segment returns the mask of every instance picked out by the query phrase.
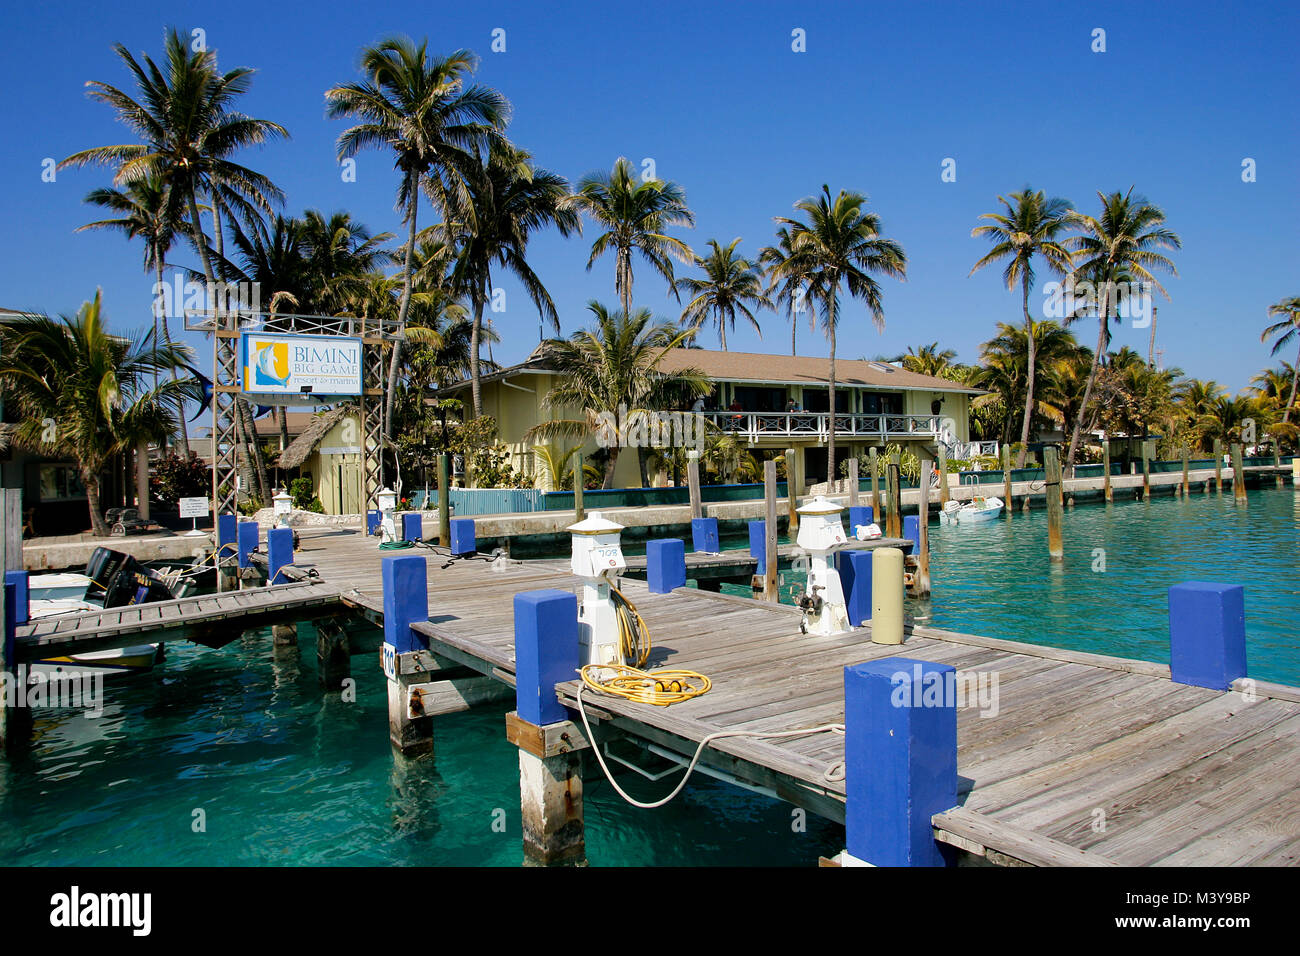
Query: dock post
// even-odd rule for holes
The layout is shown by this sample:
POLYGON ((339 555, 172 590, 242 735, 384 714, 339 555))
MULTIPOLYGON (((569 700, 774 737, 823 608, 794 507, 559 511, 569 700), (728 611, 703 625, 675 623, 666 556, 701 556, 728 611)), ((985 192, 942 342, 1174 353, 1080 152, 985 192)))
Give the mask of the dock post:
MULTIPOLYGON (((949 500, 947 451, 941 446, 938 450, 939 493, 938 502, 941 509, 949 500)), ((928 486, 923 486, 924 490, 928 493, 928 486)), ((922 478, 926 477, 923 472, 922 478)))
POLYGON ((279 580, 282 569, 292 565, 294 560, 293 541, 293 531, 289 528, 273 528, 268 531, 267 538, 268 559, 267 582, 268 586, 287 582, 279 580))
POLYGON ((1222 468, 1222 460, 1223 456, 1221 439, 1215 438, 1212 444, 1212 453, 1214 458, 1215 476, 1215 486, 1216 492, 1221 494, 1223 489, 1222 468))
POLYGON ((846 862, 861 862, 876 866, 946 866, 952 861, 951 853, 933 838, 932 816, 957 806, 957 747, 956 672, 954 666, 894 656, 844 668, 845 714, 846 862))
POLYGON ((1233 475, 1232 480, 1234 499, 1240 502, 1246 502, 1245 472, 1243 462, 1243 449, 1241 443, 1232 443, 1231 448, 1233 475))
POLYGON ((1174 682, 1218 690, 1228 690, 1234 681, 1247 675, 1243 586, 1194 581, 1172 586, 1168 589, 1171 678, 1174 682))
POLYGON ((581 745, 581 729, 570 722, 570 712, 556 700, 555 684, 572 680, 580 662, 577 598, 570 592, 548 589, 519 593, 514 598, 514 616, 517 712, 506 716, 507 738, 519 748, 521 813, 525 862, 537 865, 580 864, 585 861, 585 839, 581 745))
POLYGON ((931 591, 930 568, 930 555, 928 545, 928 529, 929 481, 931 470, 931 462, 928 458, 921 461, 921 493, 919 499, 917 522, 917 543, 916 548, 917 568, 914 589, 914 594, 918 597, 929 597, 931 591))
POLYGON ((858 461, 856 456, 852 455, 847 459, 848 483, 848 506, 851 510, 859 506, 859 492, 858 461))
POLYGON ((317 643, 318 678, 322 690, 333 691, 342 688, 344 680, 350 676, 350 657, 348 635, 341 622, 334 617, 320 621, 316 626, 317 643))
POLYGON ((912 557, 919 557, 920 542, 919 515, 908 515, 903 517, 901 537, 912 542, 912 557))
POLYGON ((453 555, 471 555, 477 553, 476 525, 472 518, 460 518, 451 520, 451 535, 450 550, 453 555))
POLYGON ((422 540, 422 516, 415 512, 407 512, 402 514, 402 540, 408 542, 418 542, 422 540))
POLYGON ((1189 461, 1189 454, 1187 446, 1185 445, 1181 448, 1182 468, 1182 494, 1185 496, 1190 494, 1189 461))
POLYGON ((693 550, 698 553, 716 554, 721 552, 717 519, 713 517, 698 517, 692 519, 691 523, 693 550))
POLYGON ((842 550, 836 553, 836 565, 845 597, 847 614, 850 626, 859 627, 872 619, 872 551, 856 550, 842 550))
POLYGON ((892 456, 888 467, 889 501, 888 521, 891 529, 890 536, 899 538, 901 531, 901 520, 902 516, 901 499, 901 477, 900 454, 896 451, 892 456))
POLYGON ((29 573, 25 570, 7 570, 4 574, 4 584, 14 586, 14 595, 13 612, 15 625, 25 624, 29 622, 30 608, 30 590, 29 573))
POLYGON ((691 448, 687 453, 687 469, 690 509, 692 521, 703 517, 700 487, 699 458, 699 451, 691 448))
POLYGON ((261 570, 250 560, 250 555, 258 549, 260 530, 257 521, 240 521, 237 527, 237 557, 239 584, 241 589, 261 586, 261 570))
POLYGON ((428 716, 412 718, 409 714, 406 699, 407 675, 399 673, 398 657, 428 648, 427 640, 411 628, 412 624, 428 621, 427 561, 422 555, 403 555, 382 558, 381 575, 384 609, 384 643, 380 654, 387 682, 387 690, 390 742, 404 757, 433 752, 432 717, 428 716))
POLYGON ((574 479, 573 483, 575 512, 575 523, 583 521, 586 515, 584 501, 585 482, 584 465, 584 457, 581 450, 574 453, 573 473, 574 479))
POLYGON ((686 585, 686 566, 684 541, 680 539, 647 540, 646 547, 648 589, 652 593, 663 594, 686 585))
MULTIPOLYGON (((20 602, 19 578, 6 576, 0 590, 0 754, 19 754, 30 741, 34 717, 31 707, 24 704, 18 684, 25 676, 16 663, 15 646, 16 625, 27 616, 25 601, 20 602)), ((5 529, 5 517, 0 514, 0 541, 5 529)))
POLYGON ((1104 439, 1102 444, 1103 450, 1104 501, 1108 503, 1113 502, 1113 494, 1111 478, 1110 446, 1109 439, 1104 439))
POLYGON ((866 526, 872 524, 874 520, 873 508, 870 506, 849 507, 849 526, 847 530, 850 537, 856 536, 856 529, 860 526, 866 526))
POLYGON ((869 454, 871 469, 871 490, 873 515, 878 516, 882 515, 879 491, 879 461, 877 448, 873 445, 869 449, 869 454))
POLYGON ((1001 451, 1004 491, 1004 510, 1006 515, 1009 520, 1013 511, 1012 488, 1012 476, 1010 462, 1010 446, 1003 443, 1001 451))
POLYGON ((366 532, 367 536, 374 536, 378 531, 382 517, 381 512, 376 509, 370 509, 366 511, 366 532))
POLYGON ((904 599, 904 557, 901 548, 876 548, 870 552, 872 560, 871 581, 872 605, 872 643, 896 645, 903 643, 904 619, 903 605, 904 599))
POLYGON ((796 451, 792 447, 784 451, 786 470, 788 521, 788 532, 791 536, 795 535, 799 527, 798 506, 798 491, 796 471, 796 451))
POLYGON ((779 582, 777 530, 776 495, 777 480, 775 460, 769 460, 764 463, 765 516, 765 549, 763 566, 764 582, 763 600, 774 603, 779 602, 779 582))
POLYGON ((1142 489, 1142 496, 1143 500, 1149 500, 1151 495, 1150 488, 1150 465, 1151 451, 1149 441, 1143 440, 1141 445, 1142 467, 1143 480, 1142 489))
POLYGON ((766 519, 748 521, 749 551, 756 560, 756 567, 765 567, 766 561, 766 519))
POLYGON ((238 584, 238 526, 239 520, 237 514, 222 514, 217 517, 216 535, 217 539, 216 559, 218 592, 237 590, 238 584))
POLYGON ((1063 520, 1062 495, 1062 477, 1058 450, 1053 446, 1045 446, 1043 450, 1045 473, 1045 487, 1048 521, 1048 539, 1050 560, 1055 563, 1063 562, 1062 524, 1063 520))
POLYGON ((439 543, 443 548, 450 547, 450 453, 444 452, 439 455, 438 463, 439 543))
POLYGON ((1275 482, 1277 488, 1283 488, 1283 478, 1280 460, 1280 452, 1276 438, 1273 441, 1274 453, 1273 453, 1275 473, 1275 482))

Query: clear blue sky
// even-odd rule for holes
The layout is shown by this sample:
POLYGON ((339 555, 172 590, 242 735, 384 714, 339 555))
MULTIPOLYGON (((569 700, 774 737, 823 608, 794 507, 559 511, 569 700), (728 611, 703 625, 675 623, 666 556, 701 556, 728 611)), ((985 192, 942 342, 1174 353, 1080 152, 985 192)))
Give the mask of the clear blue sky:
MULTIPOLYGON (((740 236, 749 256, 772 239, 772 219, 824 184, 863 191, 909 259, 907 283, 885 280, 886 330, 879 335, 856 302, 845 308, 839 340, 840 356, 890 354, 936 339, 972 362, 997 321, 1019 321, 1019 304, 992 269, 967 277, 987 245, 969 232, 998 196, 1031 184, 1093 213, 1097 191, 1135 188, 1164 209, 1184 248, 1174 255, 1180 275, 1165 281, 1173 301, 1159 300, 1159 342, 1166 363, 1238 390, 1271 361, 1259 338, 1268 304, 1299 293, 1300 134, 1296 111, 1300 9, 1292 2, 1222 6, 1217 3, 857 3, 468 3, 158 4, 126 0, 113 4, 11 4, 1 42, 5 143, 0 162, 5 227, 0 234, 0 307, 70 312, 101 287, 115 328, 148 325, 151 281, 141 270, 141 248, 116 234, 73 233, 95 213, 80 200, 111 177, 105 169, 68 170, 42 183, 41 160, 131 138, 106 107, 84 96, 87 79, 130 85, 111 43, 160 57, 164 27, 203 28, 221 66, 258 69, 245 111, 286 125, 293 139, 242 155, 286 190, 289 213, 346 208, 376 231, 399 231, 391 158, 374 151, 360 156, 356 183, 342 182, 333 143, 345 124, 325 120, 323 90, 355 77, 358 49, 393 32, 428 38, 435 49, 472 48, 482 57, 479 81, 500 89, 515 107, 510 136, 571 181, 624 155, 683 185, 698 225, 681 236, 695 248, 740 236), (506 53, 490 53, 492 29, 506 29, 506 53), (956 159, 957 182, 940 181, 943 159, 956 159), (1106 30, 1106 53, 1091 52, 1093 29, 1106 30), (807 53, 790 49, 795 28, 806 30, 807 53), (1241 181, 1245 157, 1257 163, 1257 182, 1241 181)), ((540 237, 531 249, 531 262, 555 297, 566 334, 585 323, 590 298, 615 304, 612 258, 584 269, 593 231, 580 238, 540 237)), ((521 360, 538 341, 538 318, 516 284, 507 279, 497 361, 521 360)), ((763 339, 738 327, 731 349, 788 351, 790 327, 782 315, 763 313, 763 339)), ((636 301, 672 318, 680 312, 661 279, 636 264, 636 301)), ((825 338, 802 327, 800 354, 827 354, 825 338)), ((1114 340, 1146 353, 1147 330, 1122 328, 1114 340)), ((1095 342, 1095 323, 1079 327, 1081 341, 1095 342)))

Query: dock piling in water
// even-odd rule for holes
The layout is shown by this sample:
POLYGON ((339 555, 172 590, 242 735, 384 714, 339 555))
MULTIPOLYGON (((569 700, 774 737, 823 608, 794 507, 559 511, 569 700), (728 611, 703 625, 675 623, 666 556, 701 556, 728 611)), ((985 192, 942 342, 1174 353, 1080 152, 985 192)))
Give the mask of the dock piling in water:
POLYGON ((581 749, 586 745, 581 728, 570 720, 570 712, 557 701, 555 685, 572 679, 580 661, 578 612, 576 595, 555 588, 518 593, 513 601, 516 669, 516 711, 506 717, 507 739, 519 748, 521 814, 525 860, 534 864, 557 865, 580 863, 585 859, 585 837, 581 749))
POLYGON ((1113 492, 1111 480, 1111 472, 1110 443, 1108 438, 1102 441, 1103 455, 1104 501, 1108 503, 1113 502, 1113 492))
POLYGON ((1049 555, 1052 562, 1063 562, 1062 526, 1063 520, 1061 470, 1058 450, 1050 445, 1043 448, 1045 475, 1045 490, 1047 507, 1049 555))
MULTIPOLYGON (((779 601, 779 587, 776 498, 777 488, 776 461, 768 460, 764 464, 765 522, 764 588, 763 597, 765 601, 775 603, 779 601)), ((789 476, 786 477, 789 491, 789 476)))
MULTIPOLYGON (((938 500, 940 508, 947 504, 949 499, 948 476, 948 463, 946 450, 942 446, 938 450, 938 468, 939 478, 938 487, 939 491, 938 500)), ((923 483, 923 492, 928 493, 928 484, 923 483)), ((923 469, 923 482, 927 477, 923 469)))
POLYGON ((877 644, 896 645, 903 643, 904 614, 904 556, 902 550, 895 548, 878 548, 871 551, 872 565, 871 581, 872 593, 872 642, 877 644))
POLYGON ((873 514, 878 517, 882 514, 879 490, 879 463, 878 452, 875 446, 870 446, 869 453, 871 472, 871 493, 873 514))
POLYGON ((411 718, 406 701, 406 686, 413 681, 399 664, 402 656, 428 649, 427 639, 412 629, 411 624, 426 622, 428 618, 427 561, 423 556, 403 555, 383 558, 381 562, 384 620, 384 641, 381 658, 387 682, 390 742, 405 757, 433 751, 432 718, 428 716, 411 718))
POLYGON ((1235 501, 1243 502, 1247 500, 1245 481, 1245 474, 1242 455, 1243 451, 1241 443, 1232 443, 1231 452, 1233 473, 1232 482, 1235 501))
POLYGON ((794 535, 797 531, 799 526, 798 507, 798 491, 795 478, 796 470, 796 451, 792 448, 787 448, 784 453, 786 471, 788 523, 789 534, 794 535))
POLYGON ((1013 508, 1012 491, 1012 477, 1010 461, 1010 446, 1004 443, 1001 449, 1001 461, 1003 474, 1005 513, 1009 520, 1012 515, 1013 508))
POLYGON ((844 668, 845 721, 845 824, 847 853, 856 860, 876 866, 947 866, 952 853, 935 840, 931 817, 957 806, 957 749, 956 670, 952 665, 892 656, 844 668))
POLYGON ((931 591, 930 568, 930 558, 928 540, 929 481, 931 470, 931 461, 927 458, 922 461, 921 470, 921 492, 919 498, 919 510, 917 526, 917 541, 916 550, 917 566, 914 592, 917 597, 929 597, 931 591))
POLYGON ((687 450, 687 470, 690 511, 692 520, 703 517, 700 487, 699 456, 698 450, 687 450))
POLYGON ((574 485, 575 523, 583 521, 586 515, 584 502, 585 482, 585 472, 584 457, 581 450, 574 453, 574 463, 573 467, 574 485))
POLYGON ((1222 493, 1223 488, 1222 465, 1223 452, 1221 440, 1216 438, 1212 444, 1212 452, 1214 460, 1215 478, 1214 477, 1216 493, 1222 493))
POLYGON ((859 503, 859 492, 858 461, 856 456, 850 456, 846 463, 848 475, 848 505, 850 509, 856 508, 859 503))
POLYGON ((443 547, 449 547, 451 542, 450 533, 450 453, 444 452, 439 455, 438 464, 438 486, 439 544, 443 547))
POLYGON ((316 625, 317 642, 318 679, 322 690, 332 691, 340 689, 343 685, 344 680, 350 676, 350 654, 347 633, 339 619, 330 618, 321 621, 316 625))
POLYGON ((273 528, 267 532, 267 551, 268 557, 267 580, 267 586, 286 583, 285 579, 280 581, 282 569, 293 564, 294 557, 293 538, 293 531, 289 528, 273 528))
POLYGON ((901 536, 901 480, 900 453, 894 452, 891 457, 887 472, 887 479, 889 500, 888 505, 888 536, 897 537, 901 536))
POLYGON ((1170 587, 1168 591, 1171 678, 1174 682, 1223 691, 1230 689, 1233 681, 1247 676, 1243 586, 1207 582, 1188 582, 1170 587))

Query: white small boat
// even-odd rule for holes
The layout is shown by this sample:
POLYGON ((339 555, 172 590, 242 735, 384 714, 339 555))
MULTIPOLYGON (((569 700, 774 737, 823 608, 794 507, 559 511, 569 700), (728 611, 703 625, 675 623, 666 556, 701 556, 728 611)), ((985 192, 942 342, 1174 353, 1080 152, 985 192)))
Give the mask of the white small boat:
MULTIPOLYGON (((104 674, 147 671, 153 667, 157 659, 159 644, 147 643, 47 659, 33 663, 29 672, 43 674, 48 679, 59 679, 63 674, 93 670, 104 674)), ((87 575, 75 573, 32 575, 29 579, 29 596, 28 617, 33 620, 58 616, 103 611, 103 606, 84 599, 92 579, 87 575)))
POLYGON ((940 512, 940 524, 970 524, 986 522, 996 518, 1003 512, 1004 504, 1000 498, 977 496, 968 502, 949 501, 940 512))

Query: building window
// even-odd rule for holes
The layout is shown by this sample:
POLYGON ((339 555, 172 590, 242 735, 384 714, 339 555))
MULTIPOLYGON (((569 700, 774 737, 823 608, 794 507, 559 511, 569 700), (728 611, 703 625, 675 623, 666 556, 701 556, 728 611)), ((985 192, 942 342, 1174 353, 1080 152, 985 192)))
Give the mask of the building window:
POLYGON ((46 502, 86 500, 86 491, 80 477, 78 469, 73 465, 55 464, 53 465, 40 465, 40 501, 46 502))

